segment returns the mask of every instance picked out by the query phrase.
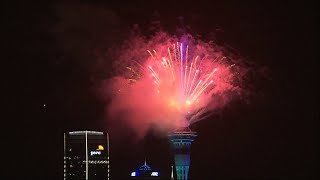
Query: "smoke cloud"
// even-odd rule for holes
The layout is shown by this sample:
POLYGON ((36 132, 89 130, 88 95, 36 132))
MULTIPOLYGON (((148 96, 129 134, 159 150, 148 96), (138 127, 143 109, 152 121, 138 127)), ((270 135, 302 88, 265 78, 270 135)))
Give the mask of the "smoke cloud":
POLYGON ((131 37, 123 43, 121 47, 111 50, 114 56, 113 69, 114 76, 102 82, 102 90, 104 99, 109 102, 106 108, 106 117, 113 122, 125 121, 129 128, 134 130, 138 136, 143 136, 149 128, 154 127, 160 132, 165 133, 176 129, 184 125, 188 125, 205 118, 204 114, 215 112, 227 105, 233 98, 241 96, 243 90, 241 87, 241 79, 245 72, 241 66, 239 59, 236 59, 223 48, 212 42, 205 42, 190 35, 184 35, 180 38, 171 36, 164 32, 159 32, 155 35, 150 37, 146 37, 139 35, 133 33, 131 37), (165 73, 158 69, 159 75, 164 85, 155 86, 154 79, 148 69, 148 67, 158 68, 157 60, 149 54, 147 50, 153 51, 154 49, 159 57, 168 57, 168 47, 171 47, 178 42, 181 42, 188 45, 188 60, 199 56, 198 66, 201 66, 201 71, 206 72, 211 72, 214 68, 218 69, 211 78, 213 82, 212 88, 201 93, 205 95, 197 97, 197 103, 190 108, 186 109, 182 103, 175 101, 171 103, 171 99, 179 99, 180 95, 175 92, 173 87, 165 73))

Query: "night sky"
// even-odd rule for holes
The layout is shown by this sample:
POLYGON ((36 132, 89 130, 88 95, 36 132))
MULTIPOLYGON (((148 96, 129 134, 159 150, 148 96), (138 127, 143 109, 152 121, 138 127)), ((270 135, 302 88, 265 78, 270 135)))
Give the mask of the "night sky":
POLYGON ((214 40, 221 45, 229 48, 255 66, 259 75, 252 75, 250 82, 252 95, 249 101, 234 101, 219 113, 207 119, 192 125, 192 129, 198 132, 198 136, 192 147, 190 178, 195 179, 315 179, 320 177, 317 171, 319 165, 317 132, 319 125, 319 95, 317 52, 318 42, 316 8, 315 3, 268 1, 264 2, 188 1, 149 1, 125 2, 100 1, 38 2, 24 1, 3 6, 2 35, 2 43, 4 48, 2 61, 3 97, 4 116, 2 118, 2 163, 5 167, 0 175, 1 179, 63 179, 63 132, 77 130, 101 130, 110 132, 111 179, 126 179, 132 171, 142 165, 146 156, 151 167, 158 169, 165 178, 169 176, 172 162, 166 137, 160 136, 152 130, 142 139, 137 139, 133 131, 121 122, 111 124, 105 117, 105 104, 96 93, 100 80, 110 77, 112 71, 111 62, 104 54, 111 48, 116 48, 135 31, 149 37, 159 28, 171 34, 180 34, 182 29, 204 40, 214 40))

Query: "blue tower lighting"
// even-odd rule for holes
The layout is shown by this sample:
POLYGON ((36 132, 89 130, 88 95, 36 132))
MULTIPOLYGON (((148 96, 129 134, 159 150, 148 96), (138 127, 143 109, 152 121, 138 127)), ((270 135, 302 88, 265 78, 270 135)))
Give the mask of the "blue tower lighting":
POLYGON ((188 180, 188 176, 190 163, 190 152, 192 143, 196 137, 196 132, 190 130, 189 127, 184 127, 186 128, 181 128, 169 134, 168 135, 169 141, 170 139, 172 149, 174 154, 175 166, 177 178, 177 180, 188 180))

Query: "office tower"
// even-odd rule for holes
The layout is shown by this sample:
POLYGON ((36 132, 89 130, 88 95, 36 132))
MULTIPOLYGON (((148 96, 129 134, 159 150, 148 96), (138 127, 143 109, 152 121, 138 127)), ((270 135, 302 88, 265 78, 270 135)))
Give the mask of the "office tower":
POLYGON ((64 133, 64 180, 109 180, 109 138, 107 133, 95 131, 74 131, 70 132, 64 133))

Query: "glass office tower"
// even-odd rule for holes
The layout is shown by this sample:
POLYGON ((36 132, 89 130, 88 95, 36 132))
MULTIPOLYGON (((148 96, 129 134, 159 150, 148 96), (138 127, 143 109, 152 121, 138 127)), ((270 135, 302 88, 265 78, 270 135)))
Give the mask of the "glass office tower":
POLYGON ((109 180, 109 138, 107 133, 95 131, 74 131, 72 132, 64 133, 64 180, 109 180))

